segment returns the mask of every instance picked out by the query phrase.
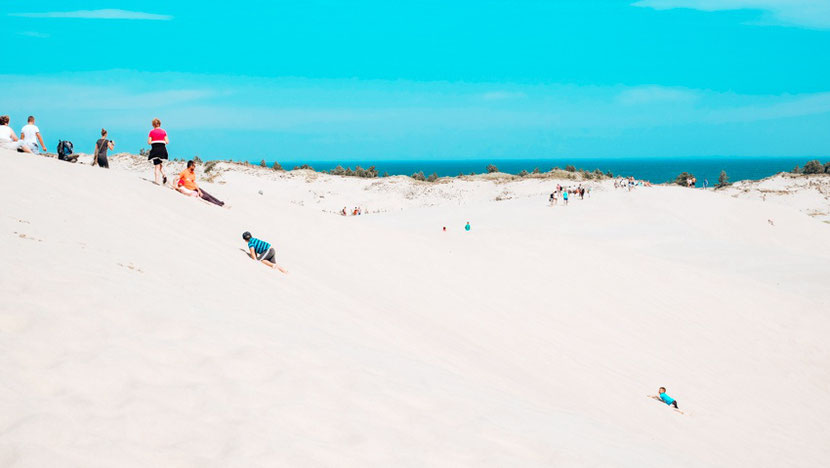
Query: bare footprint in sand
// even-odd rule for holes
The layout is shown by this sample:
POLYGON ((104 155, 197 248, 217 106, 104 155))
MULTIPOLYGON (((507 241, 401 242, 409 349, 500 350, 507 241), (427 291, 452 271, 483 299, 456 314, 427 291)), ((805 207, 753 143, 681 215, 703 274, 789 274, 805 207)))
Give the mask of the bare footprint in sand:
POLYGON ((121 263, 117 263, 117 265, 130 270, 135 271, 139 273, 143 273, 143 270, 136 266, 131 263, 125 265, 121 263))
POLYGON ((14 234, 17 234, 19 238, 35 241, 39 242, 43 242, 43 240, 41 239, 35 238, 31 236, 29 236, 24 233, 19 233, 15 231, 14 230, 14 234))

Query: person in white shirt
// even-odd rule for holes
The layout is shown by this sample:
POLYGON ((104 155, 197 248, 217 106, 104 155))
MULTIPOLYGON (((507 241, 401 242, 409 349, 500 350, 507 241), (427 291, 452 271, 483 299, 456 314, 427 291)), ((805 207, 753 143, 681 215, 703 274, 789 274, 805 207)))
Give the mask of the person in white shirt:
POLYGON ((29 152, 28 148, 23 148, 22 143, 9 125, 10 119, 8 115, 0 116, 0 147, 13 150, 19 150, 29 152))
POLYGON ((28 116, 28 124, 21 129, 22 147, 28 148, 32 153, 39 154, 40 149, 46 150, 46 147, 44 143, 38 127, 35 124, 35 116, 28 116))

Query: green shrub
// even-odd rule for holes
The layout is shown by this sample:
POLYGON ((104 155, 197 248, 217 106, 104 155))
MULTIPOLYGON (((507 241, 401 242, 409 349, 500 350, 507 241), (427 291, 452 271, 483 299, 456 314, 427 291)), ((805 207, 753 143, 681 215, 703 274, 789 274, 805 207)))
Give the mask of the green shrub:
POLYGON ((421 172, 415 173, 410 177, 416 180, 423 181, 427 180, 426 179, 426 177, 424 175, 423 171, 419 171, 421 172))
POLYGON ((275 161, 272 166, 272 169, 276 171, 284 171, 283 167, 276 161, 275 161))
POLYGON ((576 172, 576 168, 572 165, 566 165, 565 167, 565 171, 570 172, 576 172))
POLYGON ((719 176, 717 185, 715 186, 718 188, 727 187, 725 186, 731 185, 730 184, 727 173, 723 170, 722 170, 719 176))
POLYGON ((537 167, 533 169, 532 173, 535 174, 540 174, 540 169, 537 167))
POLYGON ((817 160, 811 160, 806 163, 803 169, 803 174, 820 174, 824 173, 824 166, 817 160))
POLYGON ((791 172, 794 174, 800 174, 802 173, 801 169, 797 164, 792 170, 791 172))
POLYGON ((438 178, 437 174, 436 173, 432 173, 427 179, 427 181, 431 182, 435 182, 438 178))
POLYGON ((197 164, 202 164, 203 162, 198 155, 195 155, 192 160, 197 164))
POLYGON ((695 178, 694 177, 694 175, 690 173, 686 172, 683 172, 677 176, 674 181, 674 183, 678 185, 685 186, 687 185, 687 179, 695 178))
POLYGON ((489 164, 486 168, 487 173, 493 173, 498 172, 498 168, 494 165, 493 164, 489 164))
POLYGON ((211 160, 206 163, 204 168, 204 172, 207 173, 211 171, 219 162, 218 160, 211 160))
POLYGON ((524 170, 523 170, 518 173, 519 178, 520 177, 524 177, 528 175, 528 171, 524 170))

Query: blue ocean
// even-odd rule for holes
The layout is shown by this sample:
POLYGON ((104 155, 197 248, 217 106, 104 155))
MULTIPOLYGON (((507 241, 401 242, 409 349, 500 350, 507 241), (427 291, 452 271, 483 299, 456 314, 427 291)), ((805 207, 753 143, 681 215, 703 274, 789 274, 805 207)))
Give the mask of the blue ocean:
MULTIPOLYGON (((604 173, 610 171, 615 175, 631 176, 656 183, 672 181, 682 172, 689 172, 697 178, 699 184, 707 179, 711 185, 717 182, 720 172, 725 170, 730 181, 761 179, 778 173, 791 171, 796 165, 803 166, 807 160, 816 159, 826 162, 829 158, 789 157, 690 157, 686 158, 605 158, 468 160, 344 161, 280 161, 281 165, 287 170, 306 163, 317 170, 330 170, 338 166, 354 168, 359 165, 364 168, 375 166, 380 174, 399 175, 410 175, 422 171, 427 175, 435 173, 439 176, 456 176, 460 174, 484 173, 489 164, 495 165, 500 172, 516 174, 523 170, 530 172, 536 168, 544 172, 556 167, 564 169, 567 164, 590 171, 599 169, 604 173)), ((260 161, 251 161, 256 165, 260 161)))

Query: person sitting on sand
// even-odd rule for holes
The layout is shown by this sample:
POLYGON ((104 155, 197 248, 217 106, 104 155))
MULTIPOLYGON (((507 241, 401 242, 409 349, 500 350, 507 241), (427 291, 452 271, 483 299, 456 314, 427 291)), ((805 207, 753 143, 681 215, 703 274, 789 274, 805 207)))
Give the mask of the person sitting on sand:
POLYGON ((101 131, 101 138, 97 140, 95 149, 93 155, 92 165, 104 168, 109 168, 108 165, 107 150, 113 150, 115 145, 114 141, 107 139, 107 131, 103 128, 101 131))
POLYGON ((169 143, 169 139, 165 130, 161 129, 161 123, 158 118, 154 118, 152 122, 153 129, 149 133, 148 138, 148 142, 151 146, 151 150, 148 154, 148 160, 152 160, 154 167, 154 179, 156 184, 161 185, 167 183, 167 177, 163 169, 162 161, 168 159, 168 153, 166 147, 169 143), (159 181, 161 175, 161 184, 159 181))
POLYGON ((464 229, 469 232, 471 230, 471 226, 469 221, 468 221, 465 226, 464 229))
POLYGON ((195 176, 195 161, 189 160, 186 167, 180 174, 177 184, 177 190, 186 195, 195 197, 199 197, 206 201, 223 207, 225 203, 217 199, 196 185, 195 176))
POLYGON ((247 243, 249 250, 249 254, 252 259, 260 261, 271 268, 275 268, 284 273, 289 273, 275 262, 275 251, 271 244, 253 237, 250 232, 245 231, 242 236, 247 243))
POLYGON ((341 211, 341 215, 343 216, 347 216, 347 207, 346 209, 345 205, 341 211))
POLYGON ((0 116, 0 148, 23 151, 24 152, 31 152, 27 147, 23 146, 21 142, 13 130, 9 125, 10 121, 10 117, 8 115, 0 116))
POLYGON ((27 121, 28 123, 21 130, 21 136, 22 144, 18 151, 29 152, 35 154, 39 154, 41 149, 46 150, 46 146, 43 140, 38 127, 35 124, 35 116, 29 116, 27 121))

